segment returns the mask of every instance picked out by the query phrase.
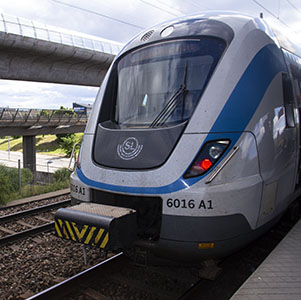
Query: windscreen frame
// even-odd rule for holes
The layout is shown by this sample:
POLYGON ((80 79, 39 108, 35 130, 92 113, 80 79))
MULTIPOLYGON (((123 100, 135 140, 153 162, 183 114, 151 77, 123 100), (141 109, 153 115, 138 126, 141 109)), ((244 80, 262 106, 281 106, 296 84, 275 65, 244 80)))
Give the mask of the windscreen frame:
MULTIPOLYGON (((198 104, 219 62, 223 56, 226 51, 228 44, 225 40, 217 36, 192 36, 169 39, 158 41, 145 45, 138 47, 133 48, 122 55, 114 62, 108 81, 104 94, 103 100, 100 111, 98 123, 101 123, 104 127, 112 129, 122 129, 115 122, 115 111, 117 103, 118 81, 118 67, 120 62, 125 58, 139 51, 143 51, 149 47, 155 47, 159 45, 171 43, 190 42, 199 43, 203 42, 214 41, 214 45, 218 44, 222 48, 219 53, 215 55, 206 79, 203 85, 202 91, 199 96, 197 100, 197 104, 198 104)), ((184 122, 188 121, 191 117, 193 113, 184 121, 184 122)), ((174 124, 175 126, 180 124, 179 122, 174 124)), ((195 105, 194 110, 195 110, 197 105, 195 105)), ((127 127, 128 130, 132 127, 127 127)))

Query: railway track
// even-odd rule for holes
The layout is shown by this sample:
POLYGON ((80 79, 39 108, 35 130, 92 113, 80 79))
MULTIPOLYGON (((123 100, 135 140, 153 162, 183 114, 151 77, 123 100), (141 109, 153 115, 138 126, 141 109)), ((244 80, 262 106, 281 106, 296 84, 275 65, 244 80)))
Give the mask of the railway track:
MULTIPOLYGON (((115 266, 123 263, 124 258, 121 253, 116 255, 72 277, 31 297, 26 300, 39 300, 66 299, 75 293, 80 293, 85 294, 84 288, 85 282, 89 282, 100 272, 108 272, 110 268, 114 268, 115 266), (74 288, 77 286, 77 289, 74 288)), ((99 298, 98 299, 102 300, 109 299, 102 295, 102 296, 98 293, 99 298)), ((95 296, 97 292, 94 291, 95 296)))
POLYGON ((33 300, 55 299, 74 300, 78 299, 85 300, 97 299, 104 300, 124 300, 133 299, 156 300, 184 300, 201 299, 206 300, 213 299, 224 300, 229 299, 244 281, 256 268, 280 241, 295 223, 284 218, 275 228, 252 244, 238 252, 220 261, 219 266, 222 270, 221 274, 214 280, 204 280, 199 277, 199 269, 193 268, 143 266, 136 264, 121 253, 81 273, 66 280, 61 283, 46 290, 28 299, 33 300))
MULTIPOLYGON (((2 278, 0 278, 0 299, 39 299, 89 300, 93 299, 108 300, 132 300, 141 299, 145 300, 170 299, 182 300, 199 299, 207 300, 211 299, 222 300, 229 299, 244 281, 255 269, 287 232, 293 224, 285 220, 280 223, 269 233, 244 249, 220 262, 219 266, 222 270, 221 274, 214 281, 199 279, 199 269, 172 267, 161 267, 137 265, 120 253, 116 256, 99 263, 104 258, 97 249, 87 249, 89 263, 86 267, 83 263, 81 245, 69 241, 57 240, 50 231, 35 237, 1 246, 2 258, 0 256, 0 270, 2 278), (13 291, 15 297, 7 298, 13 291), (16 288, 10 288, 16 284, 16 288)), ((10 216, 0 217, 0 227, 13 222, 8 222, 11 217, 14 224, 18 221, 27 223, 24 214, 28 214, 29 221, 32 217, 31 212, 16 213, 17 219, 10 216)), ((37 208, 47 214, 47 204, 44 208, 37 208)), ((43 219, 39 213, 35 210, 36 216, 43 219)))
POLYGON ((194 274, 187 275, 192 269, 188 268, 183 272, 179 273, 175 273, 173 269, 169 267, 155 267, 136 265, 128 258, 120 253, 50 288, 29 298, 28 300, 39 300, 62 299, 66 300, 85 299, 98 299, 102 300, 117 299, 172 300, 180 299, 185 292, 192 285, 200 279, 194 274))
POLYGON ((54 223, 51 218, 41 215, 42 213, 49 212, 60 207, 64 207, 71 204, 71 199, 65 200, 49 204, 33 208, 6 215, 0 217, 0 245, 2 245, 22 239, 27 237, 33 235, 51 230, 54 228, 54 223))

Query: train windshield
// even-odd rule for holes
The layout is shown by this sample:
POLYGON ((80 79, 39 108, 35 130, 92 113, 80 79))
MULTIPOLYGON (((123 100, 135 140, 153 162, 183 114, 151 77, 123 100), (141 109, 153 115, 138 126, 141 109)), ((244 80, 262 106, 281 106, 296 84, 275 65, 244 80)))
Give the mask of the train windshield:
POLYGON ((144 47, 128 54, 124 56, 119 60, 113 76, 115 83, 115 104, 112 121, 120 128, 156 128, 176 125, 185 122, 190 118, 196 107, 215 67, 225 48, 225 44, 221 39, 205 37, 201 39, 189 40, 171 41, 144 47))

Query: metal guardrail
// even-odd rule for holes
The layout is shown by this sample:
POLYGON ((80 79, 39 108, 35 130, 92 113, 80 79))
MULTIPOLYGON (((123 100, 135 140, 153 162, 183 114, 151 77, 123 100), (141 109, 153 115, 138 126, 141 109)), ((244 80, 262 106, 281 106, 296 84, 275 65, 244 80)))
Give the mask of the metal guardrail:
POLYGON ((88 119, 88 115, 84 113, 80 113, 65 109, 50 110, 44 109, 22 109, 4 108, 0 108, 0 127, 13 126, 51 126, 78 125, 82 125, 86 124, 88 119))
POLYGON ((123 45, 117 42, 108 40, 98 37, 88 35, 57 27, 44 24, 18 17, 2 13, 1 12, 0 17, 0 36, 2 32, 9 34, 13 34, 21 36, 28 38, 34 38, 38 40, 42 40, 47 41, 54 43, 59 43, 79 48, 85 48, 94 51, 98 52, 102 52, 115 55, 121 50, 122 46, 123 45))

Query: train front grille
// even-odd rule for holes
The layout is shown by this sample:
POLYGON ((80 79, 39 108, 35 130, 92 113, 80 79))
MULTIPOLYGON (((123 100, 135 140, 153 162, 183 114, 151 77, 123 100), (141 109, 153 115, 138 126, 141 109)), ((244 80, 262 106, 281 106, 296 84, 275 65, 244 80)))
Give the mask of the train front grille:
POLYGON ((140 239, 154 240, 158 240, 160 236, 161 227, 162 211, 162 198, 158 197, 142 196, 138 196, 106 192, 98 190, 92 189, 92 202, 101 204, 127 208, 132 209, 136 211, 137 225, 137 234, 140 239))

